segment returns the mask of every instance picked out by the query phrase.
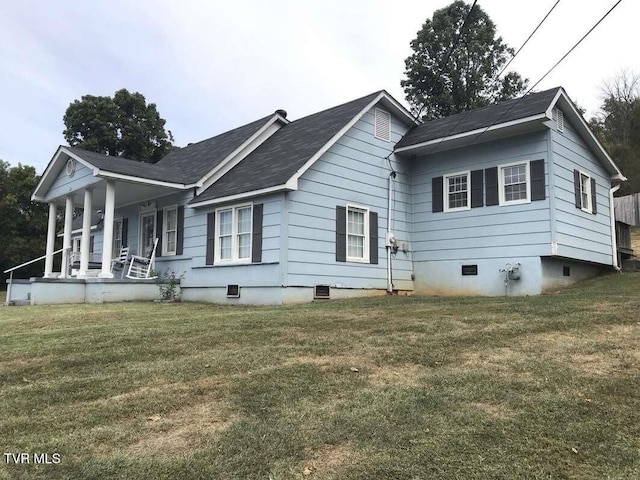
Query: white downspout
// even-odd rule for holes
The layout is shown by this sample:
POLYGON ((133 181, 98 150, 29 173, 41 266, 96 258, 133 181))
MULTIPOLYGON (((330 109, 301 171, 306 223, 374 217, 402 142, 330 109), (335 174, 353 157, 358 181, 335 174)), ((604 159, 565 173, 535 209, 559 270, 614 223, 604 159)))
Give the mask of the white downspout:
POLYGON ((611 235, 612 247, 613 263, 613 267, 618 271, 622 270, 618 264, 617 247, 617 242, 615 226, 615 218, 614 197, 614 193, 620 189, 620 185, 616 185, 610 189, 609 193, 610 209, 611 235))
POLYGON ((391 172, 388 178, 388 204, 387 227, 387 232, 385 240, 387 255, 387 293, 393 293, 392 272, 392 263, 391 254, 392 248, 389 240, 391 236, 392 220, 392 198, 393 180, 396 176, 395 170, 391 172))

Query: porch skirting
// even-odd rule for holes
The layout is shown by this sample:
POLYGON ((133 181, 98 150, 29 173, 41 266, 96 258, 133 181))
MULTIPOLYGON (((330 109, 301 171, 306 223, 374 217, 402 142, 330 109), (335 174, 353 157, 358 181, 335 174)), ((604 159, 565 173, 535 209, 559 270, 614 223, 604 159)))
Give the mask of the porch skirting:
POLYGON ((17 305, 39 305, 62 304, 95 303, 154 300, 160 298, 158 286, 155 280, 144 280, 93 278, 80 279, 40 278, 32 278, 28 280, 13 280, 11 302, 17 305))

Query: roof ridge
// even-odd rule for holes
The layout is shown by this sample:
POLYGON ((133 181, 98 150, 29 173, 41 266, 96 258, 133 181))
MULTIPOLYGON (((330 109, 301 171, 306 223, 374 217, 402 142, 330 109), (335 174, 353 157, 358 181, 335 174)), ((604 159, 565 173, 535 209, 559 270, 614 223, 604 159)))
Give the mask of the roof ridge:
POLYGON ((382 93, 387 93, 386 90, 382 89, 363 96, 357 98, 332 107, 329 107, 323 110, 309 114, 294 120, 290 120, 290 124, 321 114, 358 102, 370 97, 374 97, 382 93))

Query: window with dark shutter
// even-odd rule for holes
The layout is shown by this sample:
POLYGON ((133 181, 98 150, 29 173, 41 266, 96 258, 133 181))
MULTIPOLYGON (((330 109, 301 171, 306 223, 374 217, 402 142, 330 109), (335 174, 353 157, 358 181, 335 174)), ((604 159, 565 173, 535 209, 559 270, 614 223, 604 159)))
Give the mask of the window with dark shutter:
POLYGON ((530 163, 531 187, 531 200, 534 201, 544 200, 546 198, 545 187, 545 179, 544 160, 537 160, 530 163))
POLYGON ((483 170, 477 170, 475 171, 471 171, 471 208, 483 207, 484 203, 484 174, 483 170))
POLYGON ((597 214, 597 204, 596 187, 596 183, 594 178, 590 178, 591 184, 591 192, 590 190, 592 207, 591 212, 593 214, 597 214))
POLYGON ((341 262, 346 262, 346 207, 342 206, 336 206, 336 261, 341 262))
POLYGON ((177 223, 176 246, 176 255, 183 255, 184 235, 184 206, 179 206, 177 210, 177 223))
POLYGON ((262 260, 262 241, 263 219, 263 204, 253 204, 253 215, 252 238, 252 263, 260 263, 262 260))
POLYGON ((215 245, 215 226, 216 212, 211 212, 207 214, 207 221, 206 244, 206 265, 214 265, 215 245))
POLYGON ((432 213, 443 212, 443 176, 432 178, 432 213))
POLYGON ((574 193, 575 207, 577 208, 581 208, 582 204, 581 197, 580 174, 579 170, 575 169, 574 170, 574 193))
POLYGON ((485 169, 485 174, 486 194, 485 203, 487 206, 498 205, 499 203, 498 175, 498 170, 497 166, 492 168, 485 169))
POLYGON ((156 257, 162 256, 162 247, 163 241, 162 237, 163 227, 163 210, 158 210, 156 216, 157 217, 156 222, 156 233, 158 240, 156 251, 156 257))
POLYGON ((128 218, 123 218, 122 223, 122 246, 128 246, 128 218))
POLYGON ((375 212, 369 212, 369 241, 370 245, 369 248, 370 264, 378 264, 378 214, 375 212))

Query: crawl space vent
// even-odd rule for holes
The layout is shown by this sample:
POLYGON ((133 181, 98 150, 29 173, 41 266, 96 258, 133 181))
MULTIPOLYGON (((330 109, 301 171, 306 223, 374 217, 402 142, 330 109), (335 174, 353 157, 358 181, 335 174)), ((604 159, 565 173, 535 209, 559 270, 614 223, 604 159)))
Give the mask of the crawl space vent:
POLYGON ((315 286, 314 287, 314 299, 329 299, 330 297, 330 287, 327 285, 317 285, 315 286))
POLYGON ((239 285, 227 285, 227 292, 226 296, 229 298, 239 298, 240 296, 240 290, 239 285))
POLYGON ((461 272, 463 276, 469 276, 474 275, 472 276, 478 275, 478 269, 477 265, 462 265, 462 272, 461 272))

